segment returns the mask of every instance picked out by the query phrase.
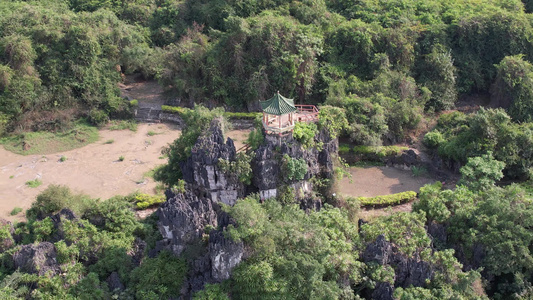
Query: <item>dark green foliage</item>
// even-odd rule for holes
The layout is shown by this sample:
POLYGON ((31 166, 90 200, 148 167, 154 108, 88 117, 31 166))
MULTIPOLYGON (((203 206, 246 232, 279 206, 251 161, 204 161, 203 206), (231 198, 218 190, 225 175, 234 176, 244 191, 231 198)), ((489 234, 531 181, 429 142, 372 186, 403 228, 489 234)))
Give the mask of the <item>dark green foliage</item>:
POLYGON ((135 291, 135 294, 138 299, 165 299, 172 296, 179 295, 187 270, 186 262, 182 259, 178 259, 168 252, 162 252, 157 257, 145 259, 142 265, 131 272, 131 283, 135 291))
MULTIPOLYGON (((345 213, 339 209, 328 207, 318 212, 311 212, 308 216, 295 205, 282 206, 278 201, 268 201, 261 205, 253 197, 238 201, 235 206, 225 208, 237 222, 237 227, 229 229, 228 234, 236 239, 240 239, 253 248, 252 256, 245 262, 240 264, 234 271, 231 281, 231 296, 236 299, 250 299, 251 297, 259 299, 310 299, 314 297, 323 298, 338 298, 342 292, 343 286, 338 284, 345 281, 353 283, 358 282, 362 266, 352 251, 358 240, 355 226, 349 222, 345 213)), ((348 292, 353 297, 353 291, 348 292)))
POLYGON ((489 281, 488 292, 496 299, 507 299, 515 293, 519 294, 527 292, 533 272, 532 266, 533 256, 531 252, 533 240, 533 235, 530 230, 533 211, 531 207, 531 201, 524 197, 524 191, 517 186, 513 185, 503 188, 495 187, 484 192, 473 192, 464 187, 459 187, 455 191, 447 190, 441 190, 439 184, 421 189, 420 202, 413 206, 413 211, 426 211, 428 219, 443 223, 447 226, 448 238, 448 244, 459 248, 465 254, 465 258, 469 263, 476 259, 480 265, 476 266, 484 268, 483 274, 489 281))
POLYGON ((529 62, 524 60, 523 54, 514 56, 506 56, 497 66, 497 75, 494 83, 491 89, 491 98, 495 104, 508 109, 508 113, 514 121, 521 122, 533 122, 533 65, 529 62))
POLYGON ((95 201, 84 195, 76 195, 72 194, 69 188, 65 186, 51 185, 49 187, 37 196, 36 201, 33 203, 31 208, 26 212, 26 216, 30 219, 43 218, 56 212, 64 208, 69 208, 77 214, 83 214, 86 210, 95 205, 95 201))
POLYGON ((438 111, 448 109, 454 106, 455 101, 457 100, 456 81, 456 69, 453 63, 451 51, 444 49, 442 45, 435 45, 431 53, 427 54, 419 69, 420 76, 419 81, 431 91, 431 95, 429 100, 426 104, 426 108, 430 108, 438 111))
POLYGON ((296 159, 297 158, 292 158, 286 154, 282 156, 281 172, 287 182, 294 181, 298 181, 304 179, 307 172, 307 167, 308 169, 307 163, 304 159, 300 158, 296 159))
POLYGON ((235 161, 230 162, 227 160, 219 158, 218 166, 222 171, 230 176, 234 176, 236 178, 241 182, 248 185, 251 184, 251 180, 253 175, 251 166, 251 162, 253 157, 253 153, 249 155, 243 152, 239 152, 236 157, 235 161))
POLYGON ((488 153, 480 157, 476 157, 468 158, 467 164, 460 169, 462 176, 461 181, 457 184, 464 184, 473 190, 485 190, 494 186, 496 182, 503 177, 502 171, 505 166, 505 163, 495 160, 492 155, 491 150, 488 153))
POLYGON ((475 115, 465 115, 458 112, 442 115, 435 130, 425 135, 437 134, 433 132, 439 131, 442 136, 439 143, 438 152, 442 157, 466 164, 468 158, 482 155, 492 150, 495 159, 505 163, 504 175, 514 178, 527 178, 531 176, 530 169, 533 164, 533 130, 532 123, 518 124, 512 122, 507 114, 501 109, 485 109, 481 108, 475 115))
POLYGON ((311 123, 297 122, 293 130, 293 137, 302 144, 302 146, 306 149, 310 148, 315 146, 315 137, 318 133, 318 129, 316 123, 311 123))

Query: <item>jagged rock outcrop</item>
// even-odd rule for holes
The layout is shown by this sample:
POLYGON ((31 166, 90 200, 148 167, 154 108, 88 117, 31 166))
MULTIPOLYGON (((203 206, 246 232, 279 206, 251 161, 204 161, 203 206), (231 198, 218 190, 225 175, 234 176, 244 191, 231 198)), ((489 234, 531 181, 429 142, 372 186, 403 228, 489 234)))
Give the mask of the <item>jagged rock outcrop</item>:
POLYGON ((135 238, 132 249, 127 254, 131 257, 133 266, 136 267, 140 266, 141 262, 144 257, 144 252, 147 247, 147 243, 141 239, 139 238, 135 238))
POLYGON ((267 199, 277 196, 278 187, 283 184, 287 184, 297 190, 301 190, 304 194, 311 191, 312 186, 306 181, 314 176, 320 175, 329 179, 333 174, 335 156, 338 151, 338 139, 332 139, 326 130, 321 130, 314 139, 316 143, 322 145, 320 152, 316 147, 306 149, 296 140, 290 135, 285 137, 271 136, 266 136, 266 142, 255 151, 255 155, 252 161, 253 179, 254 186, 258 188, 262 199, 267 199), (303 181, 291 181, 286 179, 281 170, 281 158, 286 154, 292 158, 303 159, 307 165, 307 171, 303 181))
POLYGON ((204 228, 209 225, 213 227, 217 227, 217 215, 210 200, 206 198, 197 197, 191 190, 185 193, 172 195, 157 211, 159 218, 158 226, 164 240, 157 243, 160 248, 165 248, 171 251, 176 255, 181 254, 187 245, 191 244, 199 240, 204 232, 204 228))
MULTIPOLYGON (((182 253, 188 245, 201 243, 203 235, 207 226, 214 228, 225 227, 230 223, 229 216, 218 208, 217 204, 206 198, 196 196, 191 190, 184 193, 175 195, 167 192, 169 200, 162 205, 158 211, 159 219, 158 226, 164 239, 157 243, 158 250, 167 249, 178 255, 182 253)), ((228 279, 233 268, 240 263, 244 255, 244 247, 242 242, 235 242, 225 237, 221 230, 211 230, 206 248, 198 246, 189 260, 189 268, 188 281, 184 284, 183 295, 187 296, 203 288, 206 283, 215 283, 228 279)))
POLYGON ((390 283, 386 282, 381 282, 376 285, 376 287, 372 293, 371 298, 373 300, 394 300, 393 295, 394 289, 392 285, 390 283))
POLYGON ((125 288, 124 284, 121 282, 120 277, 117 272, 113 271, 110 275, 106 280, 107 283, 110 290, 111 291, 123 291, 125 288))
POLYGON ((42 275, 47 274, 56 275, 60 270, 57 260, 57 252, 54 244, 47 242, 42 242, 38 244, 30 244, 22 246, 22 248, 13 255, 14 267, 26 273, 42 275))
MULTIPOLYGON (((373 262, 383 266, 387 265, 392 267, 395 271, 394 287, 401 287, 405 288, 410 286, 419 287, 426 287, 426 279, 432 279, 434 275, 434 266, 428 262, 421 260, 417 252, 412 256, 408 256, 400 251, 396 245, 386 240, 384 236, 380 234, 375 242, 368 244, 361 257, 365 263, 369 263, 373 262)), ((386 286, 382 286, 379 294, 382 299, 390 299, 385 295, 392 294, 387 292, 386 286)))
POLYGON ((244 246, 242 242, 236 242, 225 237, 222 231, 211 231, 209 238, 209 245, 208 249, 211 266, 211 275, 214 281, 219 282, 230 278, 231 272, 242 260, 244 253, 244 246))
POLYGON ((215 202, 221 202, 226 204, 233 205, 237 199, 244 196, 244 185, 235 178, 228 176, 220 170, 218 165, 219 159, 224 159, 230 161, 235 161, 236 151, 232 138, 227 138, 225 143, 222 128, 222 121, 219 119, 214 119, 211 124, 209 130, 203 135, 199 137, 192 150, 191 156, 181 166, 183 176, 184 180, 207 197, 215 202))

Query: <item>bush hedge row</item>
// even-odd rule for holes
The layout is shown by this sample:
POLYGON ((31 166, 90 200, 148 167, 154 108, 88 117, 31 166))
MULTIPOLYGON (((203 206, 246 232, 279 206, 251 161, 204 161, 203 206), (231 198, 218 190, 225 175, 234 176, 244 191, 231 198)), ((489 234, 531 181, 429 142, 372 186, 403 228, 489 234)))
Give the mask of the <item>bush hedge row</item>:
POLYGON ((357 197, 356 200, 360 202, 361 206, 383 207, 395 205, 410 202, 416 199, 417 193, 413 191, 408 191, 389 195, 385 195, 373 197, 357 197))
MULTIPOLYGON (((223 114, 225 118, 232 119, 247 119, 254 120, 256 117, 261 115, 261 113, 255 112, 224 112, 223 114)), ((169 113, 175 114, 179 114, 180 115, 184 113, 187 108, 181 107, 162 105, 162 111, 169 113)))

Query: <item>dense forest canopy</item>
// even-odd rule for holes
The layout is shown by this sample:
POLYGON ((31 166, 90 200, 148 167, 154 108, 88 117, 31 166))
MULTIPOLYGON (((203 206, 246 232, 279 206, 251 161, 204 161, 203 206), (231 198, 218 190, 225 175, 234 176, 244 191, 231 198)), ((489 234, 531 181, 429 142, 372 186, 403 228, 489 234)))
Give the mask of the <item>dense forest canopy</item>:
MULTIPOLYGON (((445 190, 439 182, 422 189, 412 211, 357 224, 357 211, 347 205, 324 205, 320 211, 303 212, 290 197, 262 202, 253 194, 221 209, 233 220, 224 234, 245 244, 251 255, 234 269, 232 277, 219 284, 210 284, 194 295, 195 299, 307 299, 371 299, 373 291, 398 281, 397 267, 363 259, 368 246, 379 241, 394 249, 396 257, 431 270, 431 279, 417 287, 395 287, 395 299, 531 299, 533 271, 532 197, 531 182, 500 187, 495 183, 502 178, 527 180, 533 173, 533 1, 503 0, 482 1, 474 0, 261 0, 9 0, 0 2, 0 135, 18 134, 27 131, 62 131, 80 118, 100 127, 111 118, 131 118, 133 103, 120 97, 118 86, 125 74, 140 73, 146 79, 157 79, 173 98, 194 109, 181 110, 185 126, 180 138, 167 148, 169 162, 154 174, 174 191, 184 189, 181 167, 198 138, 223 111, 198 105, 219 106, 238 111, 258 111, 258 103, 278 90, 298 103, 317 104, 322 108, 319 126, 298 126, 298 138, 311 148, 318 129, 328 128, 331 135, 347 137, 355 144, 368 146, 410 142, 422 122, 430 123, 431 131, 419 137, 424 146, 447 167, 463 175, 456 190, 445 190), (468 113, 453 110, 459 99, 473 99, 487 107, 468 113)), ((166 299, 178 295, 187 277, 191 252, 179 257, 163 252, 136 262, 139 240, 145 241, 140 255, 153 249, 160 238, 154 215, 140 222, 132 211, 140 198, 135 195, 100 201, 72 193, 67 187, 49 186, 28 211, 26 223, 0 225, 0 297, 8 299, 166 299), (58 276, 16 270, 11 256, 23 246, 44 244, 57 248, 58 276), (114 275, 121 279, 122 289, 113 290, 108 281, 114 275), (69 208, 76 217, 71 217, 61 209, 69 208)), ((226 168, 239 174, 241 182, 250 182, 250 157, 242 155, 238 161, 226 162, 226 168)), ((285 167, 290 164, 294 178, 302 179, 307 167, 298 158, 282 157, 285 167)), ((259 129, 249 136, 253 149, 265 142, 259 129)), ((143 194, 147 207, 157 201, 143 194)), ((205 240, 192 251, 205 248, 205 240)))

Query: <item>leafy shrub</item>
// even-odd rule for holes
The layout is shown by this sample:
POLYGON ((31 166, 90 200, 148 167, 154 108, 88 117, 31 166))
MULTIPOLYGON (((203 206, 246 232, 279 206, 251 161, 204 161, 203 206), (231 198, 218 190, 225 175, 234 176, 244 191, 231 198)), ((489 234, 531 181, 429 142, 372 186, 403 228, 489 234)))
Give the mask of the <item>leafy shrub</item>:
POLYGON ((383 207, 400 204, 410 202, 415 200, 417 196, 417 193, 413 191, 405 191, 407 192, 402 192, 394 194, 372 197, 361 197, 355 198, 362 206, 383 207))
POLYGON ((311 123, 297 122, 293 130, 293 135, 296 140, 300 142, 305 149, 311 148, 315 146, 316 142, 315 141, 315 137, 318 133, 318 129, 316 123, 311 123))
POLYGON ((474 190, 485 190, 494 186, 495 182, 499 180, 504 176, 502 171, 505 166, 505 163, 494 159, 491 150, 484 155, 480 157, 476 157, 468 158, 467 164, 460 169, 462 177, 458 184, 464 184, 474 190))
POLYGON ((123 160, 124 162, 125 157, 121 155, 118 159, 118 161, 122 162, 123 160))
POLYGON ((183 179, 179 179, 176 184, 171 187, 173 188, 171 188, 174 193, 185 193, 186 189, 186 183, 183 179))
POLYGON ((143 261, 142 265, 131 272, 131 277, 130 281, 133 288, 138 299, 166 299, 180 294, 183 282, 187 273, 187 263, 182 259, 178 259, 168 252, 163 251, 156 258, 148 258, 143 261))
POLYGON ((533 65, 524 59, 523 55, 516 55, 514 56, 507 56, 496 66, 497 70, 497 76, 491 88, 491 98, 495 105, 508 109, 508 113, 512 119, 518 122, 533 122, 533 65))
POLYGON ((59 185, 50 185, 36 197, 36 201, 32 203, 31 208, 26 212, 26 216, 30 219, 43 218, 64 208, 69 208, 79 215, 83 214, 86 210, 94 205, 94 200, 84 195, 79 194, 73 195, 68 187, 59 185))
POLYGON ((235 161, 230 161, 220 158, 217 165, 221 170, 223 172, 238 179, 241 182, 247 184, 251 184, 251 180, 253 175, 251 165, 251 161, 254 155, 249 155, 243 152, 237 154, 235 161))
POLYGON ((320 129, 325 128, 329 133, 332 138, 336 138, 341 134, 348 128, 348 122, 346 117, 345 110, 341 108, 327 105, 325 105, 320 107, 319 112, 319 118, 318 125, 320 129))
POLYGON ((43 183, 42 181, 38 179, 33 179, 35 180, 28 181, 25 183, 28 187, 33 188, 39 187, 43 183))
POLYGON ((423 141, 424 145, 425 145, 430 148, 438 148, 440 144, 444 142, 445 140, 441 132, 437 130, 434 130, 429 132, 424 136, 423 141))
POLYGON ((61 162, 65 162, 68 158, 65 156, 61 156, 59 160, 61 162))
POLYGON ((161 107, 163 112, 171 113, 175 114, 179 114, 180 115, 186 112, 187 108, 180 107, 174 106, 162 105, 162 107, 161 107))
POLYGON ((10 213, 11 217, 12 216, 19 214, 21 212, 22 212, 23 209, 19 207, 15 207, 10 213))
POLYGON ((282 158, 281 165, 281 171, 286 181, 296 181, 304 179, 305 175, 306 175, 308 166, 305 160, 301 158, 296 159, 289 156, 289 155, 285 154, 282 158))
POLYGON ((136 204, 136 208, 142 210, 159 204, 163 203, 167 200, 166 199, 164 195, 156 195, 140 194, 136 194, 133 199, 136 204))
POLYGON ((94 125, 100 127, 106 125, 108 121, 109 123, 109 117, 107 113, 105 111, 96 109, 92 109, 89 113, 88 118, 89 122, 94 125))
POLYGON ((264 140, 264 136, 262 130, 260 129, 254 128, 249 134, 246 141, 246 144, 250 145, 250 150, 255 150, 260 147, 259 146, 263 144, 264 140))
POLYGON ((359 160, 372 161, 382 161, 387 158, 396 156, 401 155, 402 152, 408 149, 407 147, 395 146, 364 146, 354 146, 352 150, 353 152, 359 160))
POLYGON ((223 116, 229 119, 244 119, 253 120, 258 117, 262 117, 262 113, 250 112, 225 112, 223 116))

